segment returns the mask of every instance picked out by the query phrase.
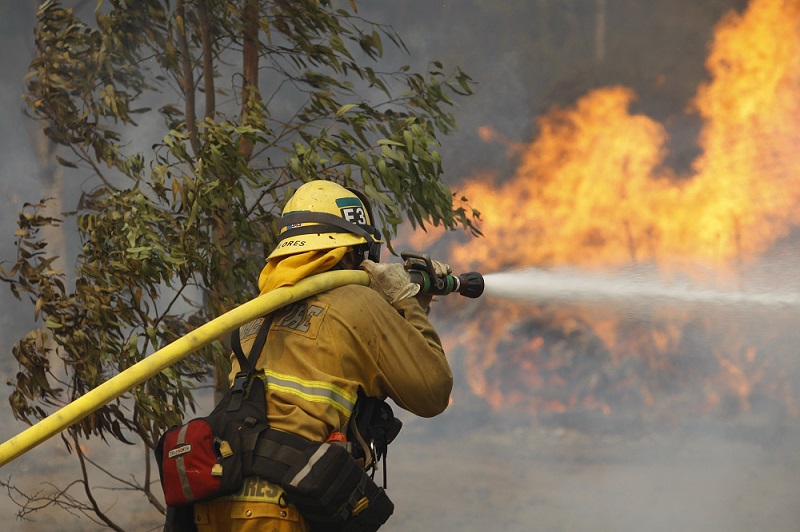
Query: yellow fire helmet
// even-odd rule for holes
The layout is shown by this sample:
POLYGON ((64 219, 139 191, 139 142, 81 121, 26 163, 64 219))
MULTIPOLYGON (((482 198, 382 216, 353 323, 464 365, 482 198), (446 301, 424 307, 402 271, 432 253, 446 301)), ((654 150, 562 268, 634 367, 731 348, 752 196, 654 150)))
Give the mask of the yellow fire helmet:
POLYGON ((306 183, 299 187, 286 204, 279 222, 279 242, 267 259, 303 252, 352 246, 360 257, 379 262, 382 241, 380 232, 373 224, 373 216, 370 205, 365 195, 359 191, 347 188, 333 182, 322 180, 317 180, 306 183))

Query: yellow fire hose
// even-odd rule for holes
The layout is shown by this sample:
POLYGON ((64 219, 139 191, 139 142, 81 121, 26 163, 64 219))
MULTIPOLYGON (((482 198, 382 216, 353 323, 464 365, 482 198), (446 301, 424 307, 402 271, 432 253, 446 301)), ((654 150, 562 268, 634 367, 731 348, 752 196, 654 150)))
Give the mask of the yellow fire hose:
POLYGON ((296 301, 347 284, 368 285, 368 273, 361 271, 343 270, 322 273, 305 279, 290 287, 282 287, 248 302, 214 319, 168 345, 127 369, 0 445, 0 467, 6 464, 110 402, 143 382, 198 350, 246 323, 296 301))

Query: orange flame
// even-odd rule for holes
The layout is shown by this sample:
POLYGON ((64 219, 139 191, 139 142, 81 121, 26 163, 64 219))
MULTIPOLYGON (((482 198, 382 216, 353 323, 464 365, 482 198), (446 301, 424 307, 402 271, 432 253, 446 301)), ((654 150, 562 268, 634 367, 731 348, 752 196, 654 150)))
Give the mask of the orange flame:
MULTIPOLYGON (((647 116, 629 112, 635 93, 620 85, 593 90, 568 108, 555 108, 537 120, 539 135, 530 145, 512 148, 521 157, 514 175, 501 183, 493 176, 475 176, 458 189, 482 212, 484 237, 453 247, 448 258, 457 265, 486 272, 516 267, 555 266, 605 267, 637 263, 656 264, 663 271, 691 271, 692 265, 702 264, 714 271, 730 271, 735 264, 757 258, 800 223, 800 53, 800 1, 753 0, 745 12, 727 14, 718 24, 706 65, 713 79, 699 88, 691 107, 705 122, 699 140, 702 155, 693 162, 689 175, 678 175, 664 164, 668 137, 665 127, 647 116)), ((558 411, 577 406, 608 412, 611 398, 633 393, 645 407, 655 404, 653 388, 619 371, 604 397, 595 396, 596 385, 570 362, 563 348, 572 328, 589 326, 592 349, 608 377, 608 364, 640 359, 651 371, 676 372, 676 361, 668 356, 683 342, 686 327, 704 320, 663 310, 658 321, 645 328, 620 322, 619 317, 576 314, 568 318, 563 311, 528 309, 528 316, 508 305, 482 316, 480 328, 452 343, 463 350, 471 389, 497 408, 510 402, 529 404, 539 411, 558 411), (527 321, 530 331, 527 339, 518 328, 527 321), (539 330, 559 333, 543 340, 539 330)), ((716 362, 689 378, 705 409, 719 408, 725 394, 737 397, 740 411, 746 411, 755 386, 770 388, 796 413, 795 391, 785 381, 770 385, 755 348, 730 337, 708 356, 716 362)), ((487 126, 480 133, 487 142, 499 136, 487 126)))
POLYGON ((677 176, 663 165, 667 135, 663 126, 646 116, 628 111, 635 94, 625 87, 602 88, 589 93, 570 108, 557 108, 537 120, 540 134, 524 153, 514 176, 500 185, 481 177, 469 181, 460 189, 482 213, 484 238, 454 249, 454 261, 491 270, 517 265, 615 265, 632 262, 657 262, 665 266, 699 259, 716 265, 757 255, 800 222, 800 188, 794 179, 800 172, 799 142, 800 10, 798 2, 755 0, 744 14, 730 14, 720 22, 707 64, 714 80, 700 88, 694 103, 705 124, 700 140, 703 155, 694 162, 692 176, 677 176))

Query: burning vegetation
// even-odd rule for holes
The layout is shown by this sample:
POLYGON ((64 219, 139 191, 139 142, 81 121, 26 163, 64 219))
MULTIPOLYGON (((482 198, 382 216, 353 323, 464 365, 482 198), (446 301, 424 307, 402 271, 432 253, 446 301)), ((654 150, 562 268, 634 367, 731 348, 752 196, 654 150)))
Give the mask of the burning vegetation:
MULTIPOLYGON (((698 113, 704 124, 698 140, 700 153, 684 176, 664 164, 668 138, 665 126, 644 115, 630 112, 635 93, 622 86, 600 88, 583 96, 570 107, 556 108, 536 120, 538 135, 529 145, 513 147, 520 159, 515 173, 504 181, 493 175, 477 175, 457 187, 482 214, 484 238, 463 241, 442 252, 458 269, 487 272, 534 267, 548 269, 567 267, 605 271, 634 267, 655 271, 660 280, 687 278, 702 285, 731 291, 747 288, 750 270, 769 261, 776 250, 790 241, 800 219, 800 1, 753 0, 743 13, 731 12, 717 24, 706 63, 711 80, 699 87, 688 111, 698 113)), ((625 309, 583 304, 514 304, 493 298, 481 302, 471 329, 446 339, 448 349, 465 373, 471 392, 485 399, 494 409, 517 408, 540 415, 580 411, 607 414, 623 408, 667 420, 692 415, 734 415, 766 409, 784 419, 798 416, 800 364, 794 347, 798 343, 792 324, 800 315, 788 308, 754 316, 749 309, 721 305, 657 307, 633 315, 625 309)), ((785 290, 794 271, 788 269, 772 280, 785 290)), ((494 138, 487 127, 484 138, 494 138)))

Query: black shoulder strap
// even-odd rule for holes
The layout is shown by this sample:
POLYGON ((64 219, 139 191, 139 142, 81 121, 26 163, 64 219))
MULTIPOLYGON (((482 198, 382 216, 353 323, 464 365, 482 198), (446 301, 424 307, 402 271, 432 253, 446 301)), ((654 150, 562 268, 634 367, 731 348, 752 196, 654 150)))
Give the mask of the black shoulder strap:
POLYGON ((257 333, 256 338, 251 349, 248 357, 245 357, 242 349, 239 328, 236 328, 231 335, 231 346, 238 361, 239 361, 240 369, 235 376, 230 390, 231 398, 230 402, 226 411, 230 412, 238 410, 249 389, 249 385, 251 381, 257 362, 266 341, 267 337, 272 321, 272 314, 265 317, 257 333))
POLYGON ((231 346, 240 366, 240 371, 253 371, 263 348, 272 322, 272 314, 265 317, 257 333, 257 335, 248 357, 245 357, 241 346, 240 329, 236 327, 231 336, 231 346))

